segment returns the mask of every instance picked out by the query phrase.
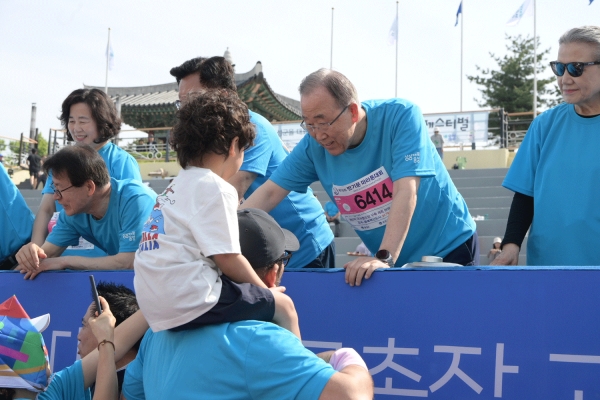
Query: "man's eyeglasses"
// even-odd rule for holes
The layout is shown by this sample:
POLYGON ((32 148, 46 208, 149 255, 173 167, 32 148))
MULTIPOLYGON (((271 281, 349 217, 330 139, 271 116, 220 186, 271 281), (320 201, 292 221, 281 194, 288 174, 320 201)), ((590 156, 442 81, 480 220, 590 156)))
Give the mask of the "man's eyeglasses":
POLYGON ((288 263, 292 255, 292 253, 286 251, 282 257, 281 256, 281 261, 284 268, 288 263))
POLYGON ((325 131, 338 120, 343 113, 348 109, 349 105, 342 110, 334 120, 329 123, 307 124, 306 124, 304 120, 300 123, 300 126, 304 129, 310 132, 320 131, 323 132, 325 131))
POLYGON ((75 186, 73 185, 72 185, 64 189, 60 190, 56 189, 54 186, 54 184, 52 184, 50 188, 55 192, 53 193, 57 195, 59 199, 62 199, 63 196, 62 195, 63 192, 75 186))
POLYGON ((177 110, 180 110, 182 105, 182 102, 180 100, 176 100, 175 102, 175 106, 177 110))
POLYGON ((556 76, 563 76, 566 70, 571 77, 578 77, 582 75, 584 70, 584 67, 590 65, 600 65, 600 61, 590 62, 579 62, 563 63, 556 61, 552 61, 554 62, 550 62, 551 69, 556 76))

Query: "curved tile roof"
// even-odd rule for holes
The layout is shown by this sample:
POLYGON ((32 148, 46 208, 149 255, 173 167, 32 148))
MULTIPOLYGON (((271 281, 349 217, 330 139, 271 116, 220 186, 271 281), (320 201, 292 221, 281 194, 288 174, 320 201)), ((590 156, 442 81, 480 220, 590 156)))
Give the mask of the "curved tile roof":
MULTIPOLYGON (((120 103, 121 112, 124 122, 136 128, 165 127, 172 126, 175 121, 175 115, 176 109, 174 104, 178 97, 178 88, 176 82, 165 84, 134 87, 108 87, 108 93, 115 102, 120 103)), ((262 70, 262 65, 259 60, 251 71, 240 74, 234 74, 239 96, 252 110, 262 115, 270 121, 288 121, 301 119, 300 102, 275 93, 265 79, 262 70)), ((97 88, 102 90, 103 87, 83 85, 87 88, 97 88)))

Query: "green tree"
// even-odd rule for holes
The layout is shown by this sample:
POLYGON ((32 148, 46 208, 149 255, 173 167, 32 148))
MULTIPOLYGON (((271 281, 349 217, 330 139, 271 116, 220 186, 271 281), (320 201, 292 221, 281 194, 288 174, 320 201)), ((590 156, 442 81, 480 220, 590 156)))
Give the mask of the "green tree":
POLYGON ((41 158, 42 157, 48 154, 48 143, 42 135, 38 135, 37 139, 38 143, 37 147, 38 149, 38 154, 41 158))
MULTIPOLYGON (((475 99, 480 107, 504 108, 506 112, 531 112, 533 107, 534 44, 534 40, 530 37, 523 38, 519 35, 515 37, 506 34, 506 38, 509 43, 506 47, 508 53, 503 57, 499 57, 490 52, 490 56, 497 62, 499 68, 495 70, 476 67, 480 74, 476 76, 466 76, 469 80, 481 86, 480 90, 483 100, 479 101, 475 99)), ((546 108, 551 105, 553 100, 550 95, 555 93, 546 87, 549 83, 554 82, 554 78, 542 79, 541 77, 548 67, 545 57, 549 54, 550 48, 540 52, 539 39, 538 40, 537 69, 537 108, 546 108)))
POLYGON ((4 140, 2 139, 0 139, 0 151, 4 151, 6 148, 7 147, 4 140))
POLYGON ((11 140, 9 144, 9 148, 13 154, 14 154, 18 155, 19 153, 20 141, 15 140, 11 140))
POLYGON ((563 102, 562 94, 557 84, 554 84, 552 90, 550 90, 551 96, 549 100, 548 105, 550 107, 554 107, 558 105, 563 102))

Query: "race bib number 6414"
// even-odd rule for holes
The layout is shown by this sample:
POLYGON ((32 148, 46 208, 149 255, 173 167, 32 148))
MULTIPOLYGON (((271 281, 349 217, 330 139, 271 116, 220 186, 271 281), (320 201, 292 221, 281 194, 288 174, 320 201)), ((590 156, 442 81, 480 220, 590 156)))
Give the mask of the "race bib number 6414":
POLYGON ((332 190, 334 198, 340 212, 344 215, 344 219, 350 223, 355 230, 363 231, 375 229, 386 225, 391 205, 393 189, 393 183, 383 166, 351 183, 344 185, 333 185, 332 190))

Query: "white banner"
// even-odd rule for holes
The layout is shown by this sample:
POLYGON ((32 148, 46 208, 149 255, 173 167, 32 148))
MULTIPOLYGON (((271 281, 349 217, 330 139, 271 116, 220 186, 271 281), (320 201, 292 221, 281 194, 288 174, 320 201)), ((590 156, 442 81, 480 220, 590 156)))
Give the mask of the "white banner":
POLYGON ((428 127, 430 135, 433 135, 434 128, 438 127, 446 145, 456 145, 462 143, 483 142, 487 142, 488 138, 488 111, 482 111, 480 112, 447 113, 439 114, 424 114, 425 121, 428 127))
MULTIPOLYGON (((488 138, 488 121, 489 111, 478 111, 476 112, 430 114, 424 114, 425 121, 429 130, 429 136, 433 135, 434 128, 438 127, 443 138, 447 146, 477 142, 487 142, 488 138)), ((282 141, 290 152, 304 136, 306 133, 300 126, 300 121, 294 122, 272 123, 282 141)))
POLYGON ((272 123, 278 135, 288 150, 292 151, 293 149, 299 142, 304 136, 307 132, 299 126, 301 121, 296 122, 272 123))

